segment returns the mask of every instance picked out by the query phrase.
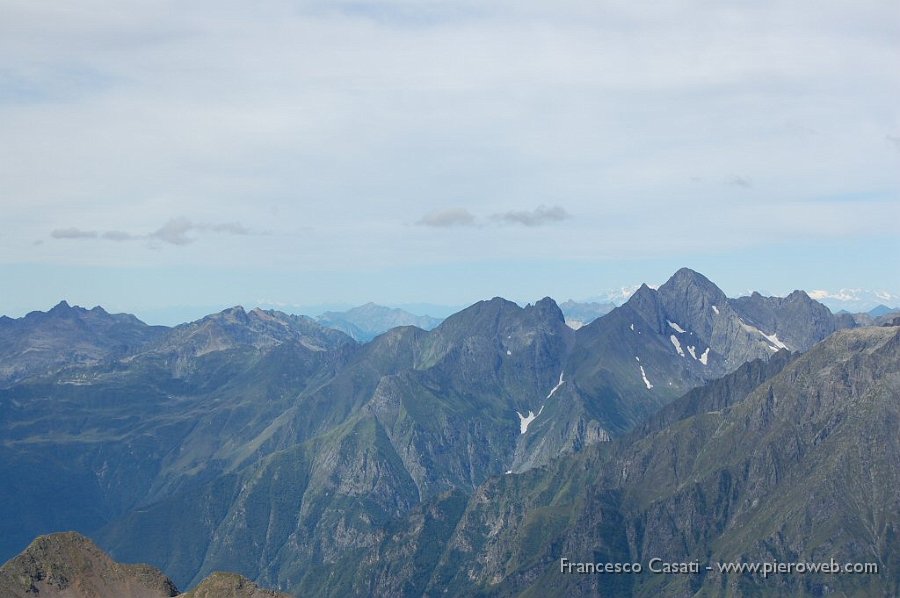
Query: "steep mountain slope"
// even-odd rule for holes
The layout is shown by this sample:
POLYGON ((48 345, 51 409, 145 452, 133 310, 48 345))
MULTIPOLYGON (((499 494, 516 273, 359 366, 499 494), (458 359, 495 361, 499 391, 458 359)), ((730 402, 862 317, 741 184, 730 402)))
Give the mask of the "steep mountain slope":
POLYGON ((99 306, 89 310, 62 301, 48 312, 32 312, 22 318, 16 319, 0 316, 0 387, 14 383, 31 375, 45 373, 73 365, 96 365, 104 361, 125 355, 136 350, 164 334, 165 327, 148 326, 133 316, 126 314, 109 314, 99 306))
POLYGON ((764 297, 758 293, 754 293, 749 296, 728 300, 730 304, 746 324, 759 330, 759 334, 779 349, 781 344, 790 349, 804 351, 836 330, 839 326, 834 315, 823 305, 813 300, 804 291, 795 291, 785 297, 764 297))
POLYGON ((367 580, 412 595, 442 593, 453 595, 491 594, 644 595, 756 595, 763 592, 793 595, 833 592, 872 596, 892 596, 900 590, 900 437, 900 331, 896 328, 869 328, 838 333, 793 361, 746 367, 704 389, 686 395, 640 433, 520 475, 498 477, 484 484, 468 501, 465 510, 433 500, 393 527, 367 558, 338 564, 356 569, 345 586, 323 590, 320 595, 368 594, 367 580), (716 562, 827 562, 876 563, 878 575, 776 575, 768 577, 718 573, 716 562), (427 544, 442 556, 428 559, 427 584, 410 578, 406 567, 397 567, 400 538, 413 545, 427 544), (561 556, 577 562, 643 563, 642 575, 565 574, 559 569, 561 556), (697 574, 661 575, 647 572, 649 560, 656 556, 668 562, 697 562, 703 565, 697 574), (430 520, 448 519, 450 525, 426 527, 419 522, 426 512, 430 520))

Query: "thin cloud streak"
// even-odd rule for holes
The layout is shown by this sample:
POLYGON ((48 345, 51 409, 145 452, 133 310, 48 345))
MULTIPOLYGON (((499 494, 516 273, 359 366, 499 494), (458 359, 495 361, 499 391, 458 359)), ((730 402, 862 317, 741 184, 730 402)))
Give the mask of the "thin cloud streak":
POLYGON ((531 211, 511 211, 500 213, 492 214, 490 218, 493 222, 506 225, 520 225, 528 227, 533 227, 542 226, 559 222, 567 219, 571 217, 565 209, 559 206, 545 207, 547 206, 541 206, 531 211))
POLYGON ((97 231, 88 231, 75 228, 66 228, 64 229, 56 229, 51 232, 51 237, 57 239, 91 239, 99 237, 97 231))
MULTIPOLYGON (((514 226, 537 227, 564 221, 572 216, 561 206, 553 206, 549 207, 541 205, 533 210, 514 210, 491 214, 483 222, 501 226, 514 226)), ((452 208, 427 214, 415 223, 415 225, 439 228, 470 227, 477 227, 484 226, 475 215, 465 209, 459 208, 452 208)))
POLYGON ((76 240, 98 239, 115 242, 125 242, 145 240, 150 241, 159 241, 170 245, 181 246, 187 245, 196 241, 197 237, 189 235, 193 232, 208 232, 233 235, 248 235, 252 234, 248 228, 237 222, 214 224, 195 223, 185 218, 176 218, 168 221, 158 229, 148 234, 136 234, 118 230, 111 230, 102 232, 73 228, 56 229, 50 232, 50 236, 55 239, 76 240))
POLYGON ((474 226, 476 222, 475 216, 465 209, 459 208, 453 208, 429 213, 416 222, 416 224, 422 226, 441 228, 463 227, 474 226))
POLYGON ((753 185, 750 179, 742 176, 734 175, 726 179, 726 185, 733 186, 747 189, 752 188, 753 185))

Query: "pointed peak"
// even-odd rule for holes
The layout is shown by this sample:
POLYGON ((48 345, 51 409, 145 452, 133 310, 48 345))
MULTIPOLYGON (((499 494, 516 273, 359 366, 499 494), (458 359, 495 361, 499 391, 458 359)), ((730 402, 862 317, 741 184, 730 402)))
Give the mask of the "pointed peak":
POLYGON ((709 285, 716 286, 707 278, 698 272, 686 267, 682 267, 672 275, 666 284, 673 283, 682 285, 687 284, 699 284, 704 286, 709 285))
POLYGON ((632 294, 628 301, 646 299, 654 296, 658 292, 645 283, 642 283, 640 287, 632 294))
POLYGON ((720 289, 711 281, 703 275, 695 271, 688 268, 681 268, 665 283, 658 290, 663 293, 673 293, 680 294, 686 292, 690 289, 696 289, 702 294, 716 300, 725 300, 724 292, 720 289))
POLYGON ((805 291, 801 290, 795 290, 786 296, 786 299, 791 300, 814 301, 805 291))
POLYGON ((550 297, 548 296, 543 298, 536 302, 535 301, 534 307, 539 308, 545 308, 553 306, 557 306, 556 302, 550 297))
MULTIPOLYGON (((62 300, 47 312, 47 315, 56 317, 69 318, 77 316, 79 312, 84 312, 84 310, 78 306, 72 306, 67 301, 62 300)), ((33 313, 39 314, 42 312, 34 312, 33 313)))

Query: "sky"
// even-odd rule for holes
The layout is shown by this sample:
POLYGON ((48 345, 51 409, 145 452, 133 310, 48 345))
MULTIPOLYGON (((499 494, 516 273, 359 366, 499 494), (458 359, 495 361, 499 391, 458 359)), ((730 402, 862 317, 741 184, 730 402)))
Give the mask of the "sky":
POLYGON ((561 300, 614 297, 642 282, 661 284, 682 265, 700 271, 733 297, 753 290, 780 295, 803 288, 821 299, 864 296, 900 304, 900 22, 897 1, 667 1, 404 0, 212 2, 84 0, 75 4, 5 0, 0 7, 0 313, 15 317, 66 301, 133 313, 156 324, 233 305, 278 307, 294 312, 362 304, 461 306, 498 295, 524 303, 548 296, 561 300))

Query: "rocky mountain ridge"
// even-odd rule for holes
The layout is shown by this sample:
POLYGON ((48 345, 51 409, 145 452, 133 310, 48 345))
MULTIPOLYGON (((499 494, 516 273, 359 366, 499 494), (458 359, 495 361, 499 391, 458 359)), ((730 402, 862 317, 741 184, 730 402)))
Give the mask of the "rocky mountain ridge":
POLYGON ((848 323, 826 313, 802 292, 780 300, 758 297, 732 301, 704 276, 683 268, 657 290, 643 286, 625 304, 577 331, 568 326, 560 308, 549 297, 523 308, 500 297, 478 303, 450 317, 430 332, 411 326, 394 328, 363 345, 308 318, 237 307, 167 330, 124 355, 114 354, 95 363, 72 364, 36 373, 0 391, 0 475, 12 482, 7 494, 0 493, 0 508, 16 515, 3 524, 4 549, 10 555, 35 534, 72 527, 92 534, 119 559, 151 562, 167 571, 179 585, 195 585, 215 570, 234 570, 271 587, 313 588, 344 558, 380 549, 385 529, 415 514, 439 527, 451 519, 431 519, 421 510, 434 502, 457 507, 493 480, 549 466, 563 456, 600 449, 638 429, 675 399, 755 360, 774 366, 787 359, 788 351, 803 351, 848 323), (177 528, 182 532, 177 539, 157 531, 177 528))

